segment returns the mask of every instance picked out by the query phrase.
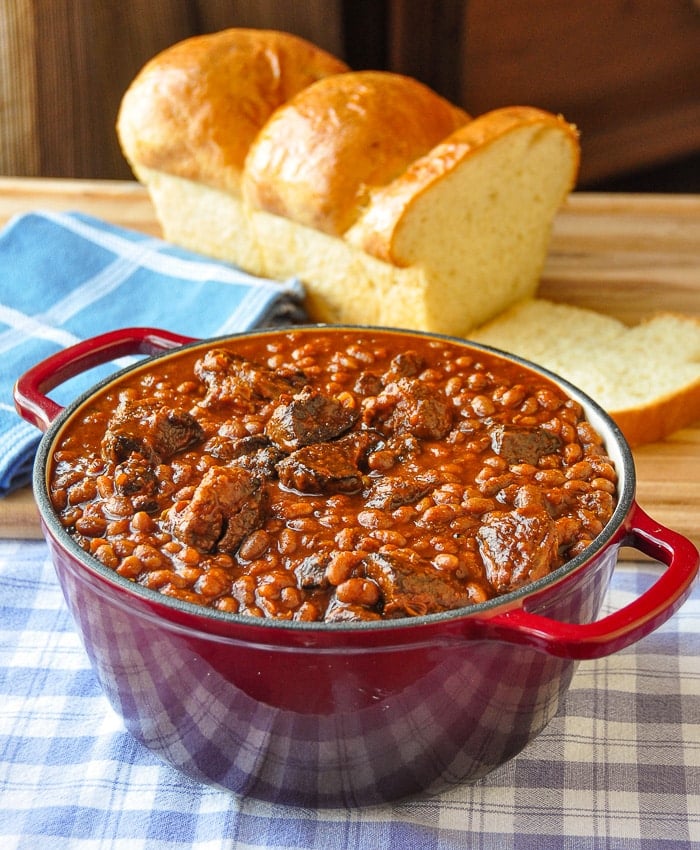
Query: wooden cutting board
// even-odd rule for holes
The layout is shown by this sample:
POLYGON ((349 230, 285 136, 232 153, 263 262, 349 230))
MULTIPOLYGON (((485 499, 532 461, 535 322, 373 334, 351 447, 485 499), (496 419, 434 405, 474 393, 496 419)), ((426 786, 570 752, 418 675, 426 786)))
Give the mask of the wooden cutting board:
MULTIPOLYGON (((549 257, 542 278, 540 296, 602 311, 632 324, 659 310, 673 310, 700 317, 700 196, 672 196, 574 193, 556 219, 549 257)), ((666 440, 634 451, 638 477, 638 502, 655 520, 684 534, 700 546, 700 421, 695 426, 676 433, 666 440)), ((48 180, 0 178, 0 227, 13 215, 37 209, 78 210, 118 224, 158 235, 160 231, 146 192, 133 182, 48 180)), ((29 489, 0 500, 0 537, 40 538, 37 509, 29 489)))

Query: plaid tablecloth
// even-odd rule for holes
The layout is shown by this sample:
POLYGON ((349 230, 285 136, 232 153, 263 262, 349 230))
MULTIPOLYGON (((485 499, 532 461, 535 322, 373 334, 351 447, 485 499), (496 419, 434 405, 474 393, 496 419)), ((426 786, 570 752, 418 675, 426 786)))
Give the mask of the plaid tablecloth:
MULTIPOLYGON (((430 850, 688 850, 700 847, 700 591, 663 627, 633 647, 607 659, 581 663, 559 715, 518 757, 474 785, 465 785, 431 799, 369 809, 317 811, 287 808, 244 799, 196 783, 165 766, 127 734, 97 685, 66 608, 43 541, 0 541, 0 849, 5 850, 120 850, 272 848, 339 850, 343 848, 430 850)), ((655 565, 622 563, 615 571, 605 610, 629 603, 655 578, 655 565)))

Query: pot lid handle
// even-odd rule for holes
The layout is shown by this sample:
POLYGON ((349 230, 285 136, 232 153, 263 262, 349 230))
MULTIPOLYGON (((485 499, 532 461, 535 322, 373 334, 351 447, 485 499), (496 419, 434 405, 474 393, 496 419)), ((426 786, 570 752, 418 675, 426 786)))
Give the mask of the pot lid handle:
POLYGON ((48 357, 24 373, 17 381, 14 388, 14 399, 17 410, 24 419, 45 431, 64 408, 45 394, 65 381, 94 367, 127 355, 140 354, 150 355, 178 347, 193 340, 192 338, 153 328, 133 327, 115 330, 79 342, 48 357))
POLYGON ((698 551, 691 541, 652 520, 638 505, 634 503, 628 533, 620 545, 628 545, 666 565, 666 569, 651 587, 631 603, 601 619, 590 623, 578 624, 562 622, 518 608, 496 615, 483 623, 490 637, 513 643, 532 646, 547 654, 564 658, 581 660, 597 658, 612 654, 636 642, 658 628, 677 611, 689 595, 698 572, 699 556, 698 551))

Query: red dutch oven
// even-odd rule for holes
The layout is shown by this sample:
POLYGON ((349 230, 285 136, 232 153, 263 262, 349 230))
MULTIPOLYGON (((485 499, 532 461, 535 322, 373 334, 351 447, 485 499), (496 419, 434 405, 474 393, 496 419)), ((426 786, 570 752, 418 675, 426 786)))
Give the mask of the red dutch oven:
MULTIPOLYGON (((131 734, 164 760, 195 779, 267 801, 302 806, 351 806, 383 803, 411 795, 435 793, 457 783, 478 779, 515 755, 544 728, 557 711, 579 660, 606 656, 641 640, 673 615, 688 596, 698 569, 698 552, 689 540, 651 520, 635 502, 635 472, 631 452, 615 423, 580 391, 544 370, 525 364, 554 380, 583 405, 619 471, 619 501, 611 521, 587 550, 548 576, 500 598, 464 609, 402 620, 329 624, 263 620, 218 612, 166 597, 120 577, 84 552, 63 529, 50 505, 47 484, 53 450, 65 427, 98 390, 144 362, 123 369, 64 410, 45 393, 91 367, 128 354, 148 354, 147 365, 165 370, 178 351, 211 344, 156 330, 136 328, 105 334, 56 354, 27 372, 17 383, 15 398, 20 415, 46 432, 39 447, 34 470, 34 489, 44 532, 65 598, 101 686, 131 734), (596 620, 622 546, 631 546, 665 566, 655 583, 633 602, 604 618, 596 620)), ((236 335, 216 342, 235 346, 236 335)))

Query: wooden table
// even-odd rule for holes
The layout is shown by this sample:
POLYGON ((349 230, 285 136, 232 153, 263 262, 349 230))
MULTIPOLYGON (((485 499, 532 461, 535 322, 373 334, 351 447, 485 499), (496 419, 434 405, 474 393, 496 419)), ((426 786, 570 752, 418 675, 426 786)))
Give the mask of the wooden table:
MULTIPOLYGON (((674 310, 700 317, 700 196, 576 194, 571 197, 556 219, 550 254, 543 275, 540 292, 541 296, 600 310, 632 323, 658 310, 674 310)), ((700 421, 696 426, 680 431, 663 442, 638 448, 634 453, 638 472, 638 502, 658 521, 682 533, 700 545, 700 421)), ((48 180, 0 178, 0 227, 14 214, 40 209, 82 211, 124 226, 159 235, 159 228, 146 192, 134 182, 48 180)), ((36 509, 30 491, 21 491, 0 501, 0 537, 40 537, 36 509)))

